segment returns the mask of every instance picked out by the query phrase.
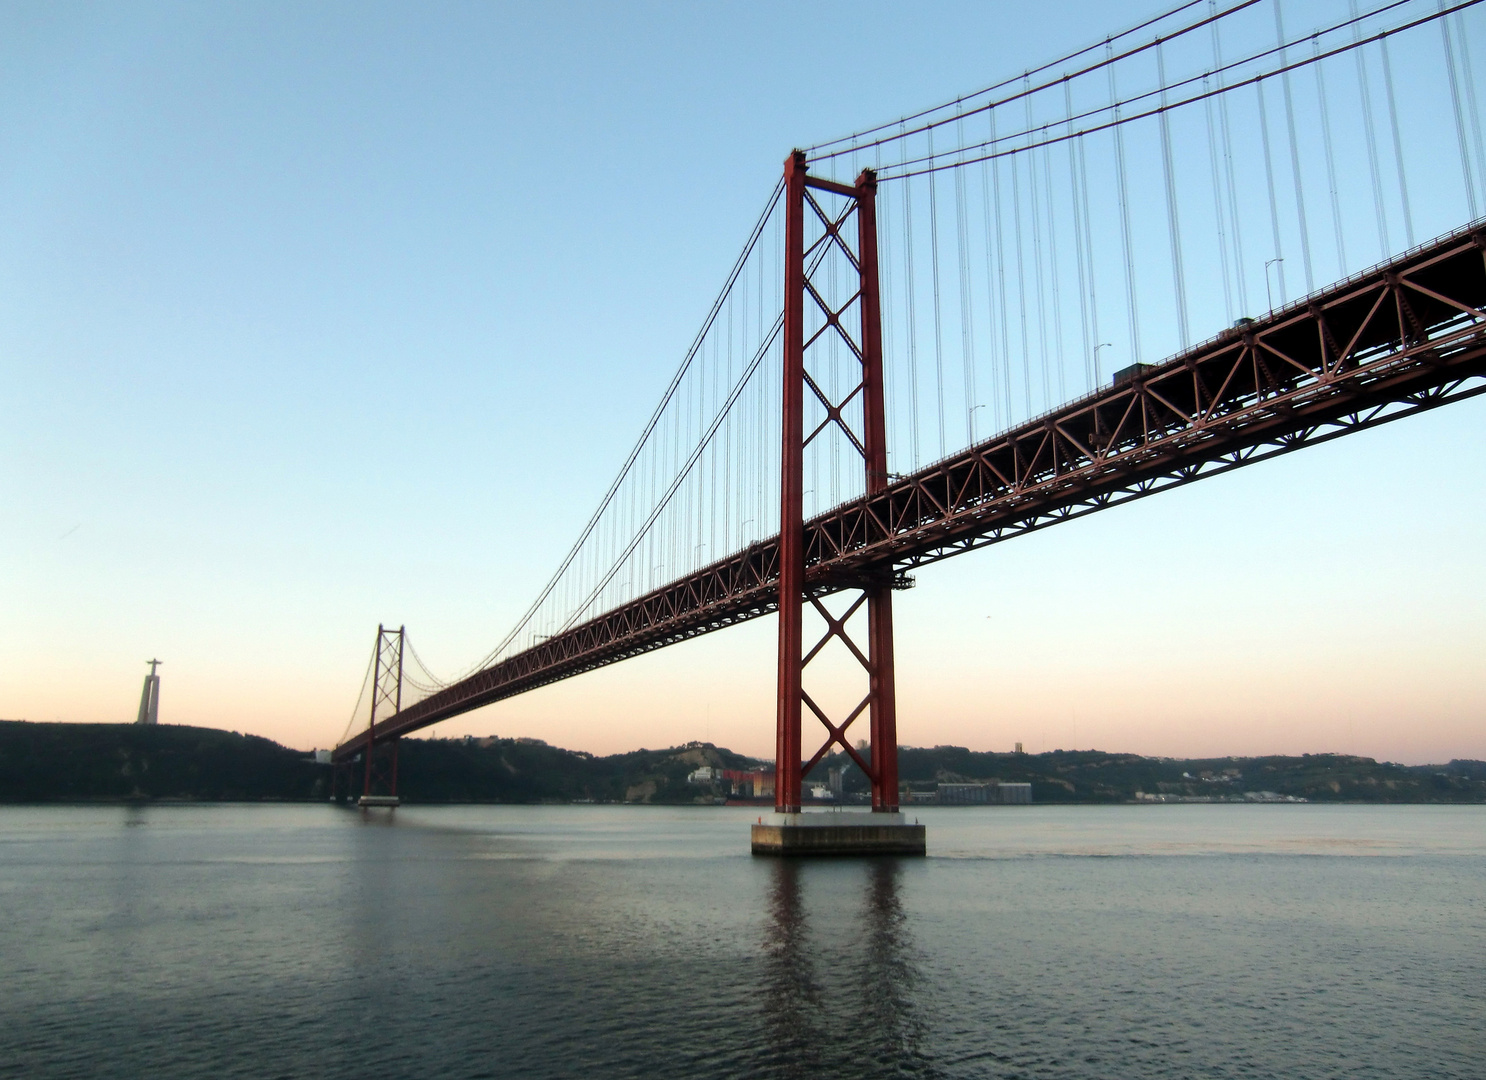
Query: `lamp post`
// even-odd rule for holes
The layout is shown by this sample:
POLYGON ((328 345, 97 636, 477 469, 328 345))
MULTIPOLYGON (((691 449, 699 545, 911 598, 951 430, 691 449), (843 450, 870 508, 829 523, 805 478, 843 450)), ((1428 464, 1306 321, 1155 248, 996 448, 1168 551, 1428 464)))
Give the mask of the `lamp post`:
MULTIPOLYGON (((1271 290, 1269 270, 1270 266, 1284 263, 1284 257, 1277 257, 1265 262, 1264 269, 1266 280, 1266 293, 1270 312, 1274 312, 1274 307, 1271 290)), ((1283 269, 1281 265, 1277 273, 1279 278, 1282 294, 1283 292, 1283 269)))
POLYGON ((1099 350, 1105 347, 1113 347, 1112 343, 1108 342, 1102 342, 1095 346, 1093 352, 1093 358, 1095 374, 1095 387, 1102 383, 1102 371, 1099 364, 1099 350))

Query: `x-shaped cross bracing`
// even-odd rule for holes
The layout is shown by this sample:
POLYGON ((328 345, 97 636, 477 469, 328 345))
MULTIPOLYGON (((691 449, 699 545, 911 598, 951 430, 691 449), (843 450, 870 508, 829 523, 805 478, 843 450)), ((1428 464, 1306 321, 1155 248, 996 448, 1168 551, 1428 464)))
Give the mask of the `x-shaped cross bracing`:
MULTIPOLYGON (((856 763, 870 780, 877 776, 872 768, 849 743, 845 737, 846 729, 871 705, 872 693, 866 694, 839 726, 834 724, 822 709, 802 687, 801 698, 804 703, 826 728, 829 734, 826 740, 802 769, 802 775, 807 775, 829 751, 833 744, 839 745, 856 763)), ((841 641, 870 677, 875 673, 874 666, 845 631, 846 623, 867 603, 868 593, 862 592, 839 618, 834 616, 818 597, 811 595, 810 602, 828 626, 826 632, 815 645, 802 659, 800 665, 803 670, 834 638, 841 641)))

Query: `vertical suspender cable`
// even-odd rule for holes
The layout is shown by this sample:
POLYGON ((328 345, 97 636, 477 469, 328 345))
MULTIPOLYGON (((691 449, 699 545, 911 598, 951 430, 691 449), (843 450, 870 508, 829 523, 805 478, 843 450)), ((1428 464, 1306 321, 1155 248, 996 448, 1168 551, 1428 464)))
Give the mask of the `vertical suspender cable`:
POLYGON ((1000 317, 996 313, 997 280, 993 260, 998 247, 993 231, 993 217, 990 172, 991 162, 983 159, 980 163, 980 175, 982 199, 982 220, 986 268, 987 312, 990 333, 988 347, 990 357, 991 399, 994 429, 999 431, 1010 422, 1004 413, 1001 390, 1004 349, 997 350, 998 337, 1004 340, 1004 292, 1000 317))
MULTIPOLYGON (((818 438, 810 442, 806 449, 809 462, 809 487, 802 492, 803 510, 807 518, 814 513, 813 506, 819 506, 823 490, 820 477, 820 456, 823 442, 832 438, 831 433, 827 432, 824 438, 818 438)), ((805 340, 809 340, 812 330, 809 317, 815 313, 807 306, 806 322, 804 326, 805 340)), ((804 240, 806 249, 810 249, 811 239, 808 228, 804 240)), ((808 410, 812 408, 813 395, 805 395, 808 410)), ((812 427, 808 411, 804 430, 809 431, 812 427)), ((806 280, 810 280, 810 267, 807 263, 805 271, 806 280)), ((807 351, 805 366, 808 372, 810 357, 807 351)), ((817 359, 820 351, 817 347, 816 355, 817 359)))
MULTIPOLYGON (((1004 404, 1004 424, 1009 427, 1012 422, 1012 381, 1006 279, 1004 251, 1003 211, 1000 178, 1000 158, 995 158, 990 161, 995 221, 996 274, 1002 362, 1002 373, 1004 404)), ((988 113, 989 130, 993 146, 996 139, 995 112, 992 108, 988 113)))
MULTIPOLYGON (((929 206, 933 303, 938 436, 938 449, 940 458, 947 456, 947 442, 945 418, 941 298, 940 281, 940 263, 938 239, 937 192, 938 171, 928 174, 929 192, 929 206)), ((927 131, 929 159, 933 161, 933 128, 927 131)))
MULTIPOLYGON (((736 405, 736 415, 730 416, 731 437, 737 448, 733 460, 731 509, 725 538, 730 552, 739 546, 743 523, 747 517, 746 500, 749 452, 748 440, 751 431, 750 396, 740 391, 736 405)), ((758 377, 756 368, 752 374, 746 374, 749 358, 755 355, 761 344, 751 333, 754 318, 752 308, 759 306, 760 298, 751 286, 742 311, 740 339, 739 366, 745 373, 743 377, 745 381, 758 377)))
MULTIPOLYGON (((778 384, 774 378, 774 356, 771 350, 767 364, 761 367, 752 403, 753 417, 750 453, 753 466, 751 502, 748 515, 753 529, 742 538, 745 543, 758 536, 766 536, 773 532, 774 523, 765 517, 766 508, 770 505, 765 477, 771 455, 771 443, 767 421, 770 388, 778 384)), ((777 260, 773 264, 775 274, 781 271, 777 260)))
MULTIPOLYGON (((626 480, 627 489, 625 503, 625 516, 624 531, 627 540, 633 540, 636 516, 635 511, 636 492, 643 477, 642 473, 637 475, 632 473, 626 480)), ((635 569, 634 557, 632 553, 630 571, 630 594, 631 598, 640 594, 641 590, 635 569)))
MULTIPOLYGON (((748 529, 750 525, 761 531, 761 523, 754 508, 754 500, 757 494, 757 459, 762 453, 763 435, 759 428, 754 404, 758 391, 756 386, 754 391, 741 399, 744 409, 739 421, 740 445, 738 487, 738 533, 735 547, 744 547, 749 540, 748 529)), ((760 253, 755 293, 754 352, 762 347, 765 300, 764 273, 767 260, 760 253)), ((756 369, 752 379, 760 386, 767 383, 767 363, 756 369)))
POLYGON ((1156 51, 1161 110, 1159 118, 1170 251, 1180 347, 1185 351, 1191 343, 1180 233, 1179 217, 1169 121, 1169 116, 1165 109, 1167 102, 1167 84, 1162 43, 1158 41, 1156 51))
POLYGON ((1077 139, 1079 198, 1083 221, 1083 251, 1088 273, 1090 340, 1092 344, 1091 365, 1095 387, 1103 382, 1099 359, 1100 334, 1098 328, 1097 277, 1093 252, 1087 181, 1088 173, 1084 138, 1077 139))
MULTIPOLYGON (((677 442, 678 460, 674 476, 681 478, 681 511, 677 517, 677 529, 678 545, 675 564, 670 568, 672 573, 689 571, 698 538, 696 534, 700 501, 697 497, 698 471, 686 469, 686 455, 694 444, 693 433, 694 409, 693 394, 685 394, 684 430, 677 442)), ((705 362, 700 369, 705 371, 705 362)), ((695 390, 697 380, 693 380, 695 390)))
MULTIPOLYGON (((1041 151, 1047 225, 1049 264, 1049 275, 1053 313, 1051 329, 1053 333, 1057 368, 1058 402, 1067 401, 1066 363, 1060 288, 1060 279, 1057 257, 1057 237, 1052 178, 1052 151, 1045 147, 1041 151)), ((1048 132, 1045 127, 1043 131, 1044 138, 1048 132)))
MULTIPOLYGON (((707 483, 709 461, 705 460, 697 464, 694 485, 696 492, 695 534, 690 538, 692 551, 690 561, 693 567, 699 565, 698 555, 704 541, 703 522, 708 516, 708 507, 713 497, 713 492, 707 483)), ((697 433, 695 437, 689 435, 688 444, 700 440, 708 425, 708 391, 705 365, 699 374, 698 386, 697 433)), ((714 369, 712 382, 715 387, 720 346, 715 329, 708 334, 712 339, 712 364, 714 369)), ((704 446, 704 454, 711 460, 711 443, 704 446)), ((707 551, 710 555, 710 546, 707 551)))
MULTIPOLYGON (((1284 264, 1277 204, 1274 182, 1272 158, 1263 81, 1255 83, 1257 96, 1260 127, 1272 232, 1273 257, 1271 261, 1276 267, 1281 307, 1287 294, 1284 276, 1284 264)), ((1268 263, 1266 263, 1266 294, 1270 304, 1270 310, 1274 310, 1273 294, 1269 292, 1268 277, 1268 263)))
MULTIPOLYGON (((722 479, 722 544, 720 549, 715 540, 716 527, 714 522, 713 551, 714 557, 726 554, 730 550, 732 509, 732 418, 730 414, 725 422, 722 434, 723 456, 722 479)), ((733 387, 734 349, 734 312, 730 303, 728 323, 728 342, 724 384, 731 391, 733 387)), ((746 275, 740 275, 739 282, 742 312, 738 320, 738 331, 743 333, 745 342, 742 355, 746 355, 746 326, 748 299, 746 275)))
MULTIPOLYGON (((1281 71, 1281 83, 1286 112, 1287 129, 1296 207, 1302 253, 1302 261, 1307 294, 1315 289, 1311 252, 1295 122, 1291 81, 1289 71, 1281 71)), ((1288 64, 1282 18, 1282 0, 1274 0, 1274 7, 1277 41, 1280 46, 1280 62, 1282 67, 1288 64)))
MULTIPOLYGON (((1368 153, 1371 184, 1374 202, 1379 245, 1379 258, 1386 258, 1392 253, 1388 234, 1387 219, 1378 153, 1372 98, 1367 68, 1365 50, 1357 47, 1354 51, 1363 121, 1365 141, 1368 153)), ((1354 21, 1352 33, 1354 43, 1360 42, 1362 35, 1360 23, 1354 21)), ((1350 13, 1354 20, 1358 17, 1357 0, 1350 0, 1350 13)))
MULTIPOLYGON (((1232 322, 1235 317, 1230 260, 1227 241, 1226 217, 1222 195, 1221 172, 1217 144, 1217 128, 1212 98, 1207 98, 1204 102, 1213 203, 1214 220, 1217 239, 1224 299, 1224 317, 1226 322, 1232 322)), ((1202 82, 1204 94, 1211 91, 1211 79, 1205 76, 1202 82)))
POLYGON ((919 384, 917 356, 916 301, 916 277, 914 269, 914 250, 912 226, 912 215, 911 178, 906 176, 902 182, 903 227, 906 274, 905 302, 907 327, 907 347, 909 370, 910 431, 913 468, 918 468, 921 463, 919 384))
MULTIPOLYGON (((701 539, 704 497, 703 484, 706 469, 699 463, 696 468, 688 470, 683 462, 680 468, 684 483, 686 515, 683 519, 683 545, 680 567, 684 572, 692 569, 701 539)), ((681 448, 690 451, 698 442, 694 432, 700 430, 703 425, 698 422, 697 429, 692 428, 694 421, 699 420, 703 403, 706 366, 704 362, 695 381, 696 402, 693 409, 692 395, 687 395, 686 432, 681 448)), ((714 333, 708 333, 715 361, 716 338, 714 333)))
POLYGON ((1478 107, 1476 87, 1470 60, 1466 25, 1463 13, 1457 11, 1454 16, 1461 67, 1469 116, 1469 130, 1473 133, 1476 158, 1476 175, 1479 184, 1486 188, 1486 141, 1483 135, 1478 107))
MULTIPOLYGON (((776 504, 770 497, 769 475, 779 475, 771 467, 774 449, 781 441, 772 437, 769 402, 771 388, 782 385, 782 337, 780 343, 769 355, 768 377, 759 380, 755 408, 757 434, 754 453, 756 473, 753 515, 754 536, 767 536, 776 530, 778 522, 772 516, 776 504), (780 366, 777 381, 775 375, 776 355, 780 366)), ((783 264, 782 231, 786 214, 776 207, 773 234, 773 256, 768 262, 772 299, 769 309, 770 315, 782 311, 782 286, 783 264)), ((766 320, 762 305, 764 293, 761 288, 758 331, 761 341, 770 320, 766 320)), ((761 284, 765 265, 760 261, 761 284)))
MULTIPOLYGON (((844 395, 841 387, 840 368, 841 339, 838 333, 828 333, 826 337, 829 360, 829 386, 828 393, 832 400, 839 402, 844 395)), ((829 443, 831 457, 830 464, 830 501, 824 505, 833 506, 839 504, 842 498, 840 487, 840 453, 842 440, 832 431, 829 443)), ((833 256, 829 258, 828 266, 830 306, 838 309, 841 303, 838 281, 838 272, 841 260, 833 256)), ((862 310, 859 303, 857 309, 862 310)))
MULTIPOLYGON (((1119 124, 1120 112, 1114 63, 1108 65, 1109 90, 1115 124, 1113 131, 1116 165, 1117 192, 1121 218, 1121 232, 1124 260, 1130 346, 1130 363, 1141 363, 1141 357, 1136 288, 1126 176, 1123 134, 1123 125, 1119 124)), ((1113 45, 1106 42, 1106 54, 1113 59, 1113 45)))
MULTIPOLYGON (((1324 64, 1318 60, 1313 66, 1315 76, 1324 147, 1338 265, 1335 277, 1340 278, 1346 275, 1348 265, 1345 247, 1344 229, 1341 213, 1327 92, 1324 77, 1324 64)), ((1313 54, 1320 55, 1319 35, 1312 35, 1313 54)))
MULTIPOLYGON (((891 200, 884 198, 876 205, 878 220, 880 312, 882 322, 881 345, 885 401, 891 403, 896 401, 896 370, 894 366, 894 310, 892 236, 891 200)), ((890 406, 885 411, 887 450, 890 472, 896 452, 894 438, 897 432, 897 412, 890 406)), ((874 151, 874 166, 879 172, 881 168, 881 143, 874 151)))
MULTIPOLYGON (((1041 212, 1036 151, 1031 149, 1027 154, 1028 164, 1028 182, 1033 244, 1033 265, 1036 288, 1037 310, 1036 314, 1040 354, 1039 359, 1042 387, 1042 406, 1044 410, 1051 407, 1050 370, 1050 355, 1048 345, 1048 320, 1043 276, 1041 212)), ((1026 135, 1029 148, 1038 140, 1033 125, 1031 94, 1024 98, 1026 109, 1026 135)), ((1029 78, 1024 78, 1024 87, 1030 84, 1029 78)))
MULTIPOLYGON (((975 443, 974 415, 976 392, 970 268, 964 167, 954 169, 955 183, 958 270, 959 274, 959 302, 962 339, 962 374, 967 445, 975 443)), ((962 121, 957 121, 956 128, 959 143, 963 147, 965 142, 962 121)))
POLYGON ((1019 345, 1022 358, 1022 374, 1026 415, 1033 415, 1029 343, 1024 262, 1024 246, 1022 224, 1022 205, 1020 197, 1020 173, 1019 156, 1013 155, 1009 159, 1012 170, 1013 221, 1016 245, 1016 264, 1020 327, 1019 345))
MULTIPOLYGON (((654 448, 650 455, 649 481, 643 502, 647 517, 654 507, 655 492, 658 488, 657 477, 662 446, 664 442, 666 424, 657 424, 658 437, 653 444, 654 448)), ((643 572, 644 591, 648 592, 653 586, 652 574, 658 553, 660 530, 653 524, 645 529, 647 554, 643 572)))
MULTIPOLYGON (((1228 217, 1233 229, 1233 263, 1239 313, 1247 315, 1250 309, 1247 295, 1246 268, 1242 239, 1242 220, 1239 214, 1227 93, 1220 93, 1217 100, 1225 170, 1228 217)), ((1213 23, 1211 34, 1218 90, 1224 89, 1221 37, 1218 23, 1213 23)), ((1217 9, 1216 0, 1210 0, 1210 11, 1215 13, 1217 9)))
POLYGON ((1070 201, 1073 217, 1073 233, 1079 291, 1080 323, 1084 373, 1084 390, 1091 389, 1095 384, 1091 355, 1094 341, 1090 336, 1088 294, 1088 273, 1083 244, 1085 207, 1081 207, 1076 145, 1082 141, 1073 138, 1071 80, 1065 77, 1063 81, 1066 123, 1065 132, 1069 137, 1065 144, 1067 152, 1071 196, 1070 201))
MULTIPOLYGON (((1467 197, 1471 220, 1475 220, 1478 215, 1477 191, 1471 167, 1470 156, 1455 61, 1455 52, 1448 18, 1440 18, 1440 26, 1451 95, 1463 181, 1467 197)), ((1444 0, 1438 0, 1439 11, 1443 12, 1445 8, 1444 0)))
MULTIPOLYGON (((677 505, 677 499, 665 507, 664 514, 667 526, 665 539, 666 541, 661 568, 663 582, 677 563, 676 554, 680 548, 682 540, 678 533, 682 518, 677 505)), ((670 436, 668 446, 670 452, 665 477, 667 489, 679 473, 678 465, 681 457, 680 448, 682 439, 679 401, 671 410, 670 436)))
POLYGON ((1386 34, 1379 39, 1380 52, 1384 74, 1385 87, 1389 110, 1391 131, 1395 155, 1395 163, 1405 226, 1406 243, 1411 249, 1416 242, 1407 184, 1402 145, 1387 38, 1386 34))

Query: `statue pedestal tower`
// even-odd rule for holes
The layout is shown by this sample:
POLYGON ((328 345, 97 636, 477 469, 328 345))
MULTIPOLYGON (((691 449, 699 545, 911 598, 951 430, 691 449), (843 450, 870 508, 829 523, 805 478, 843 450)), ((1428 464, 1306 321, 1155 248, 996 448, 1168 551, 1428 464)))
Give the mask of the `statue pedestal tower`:
POLYGON ((148 662, 152 671, 145 677, 136 724, 144 725, 157 725, 158 719, 160 677, 155 671, 162 662, 155 658, 148 662))

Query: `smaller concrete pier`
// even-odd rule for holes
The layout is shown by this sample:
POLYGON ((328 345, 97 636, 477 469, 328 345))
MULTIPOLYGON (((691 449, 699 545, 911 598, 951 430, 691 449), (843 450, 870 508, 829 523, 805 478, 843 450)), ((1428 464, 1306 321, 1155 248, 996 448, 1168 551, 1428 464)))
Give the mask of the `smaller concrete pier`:
POLYGON ((818 812, 814 813, 769 814, 751 827, 752 851, 754 855, 819 856, 888 854, 893 855, 924 855, 926 851, 926 833, 924 825, 906 823, 901 813, 840 812, 818 812))

